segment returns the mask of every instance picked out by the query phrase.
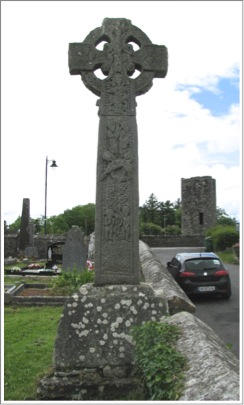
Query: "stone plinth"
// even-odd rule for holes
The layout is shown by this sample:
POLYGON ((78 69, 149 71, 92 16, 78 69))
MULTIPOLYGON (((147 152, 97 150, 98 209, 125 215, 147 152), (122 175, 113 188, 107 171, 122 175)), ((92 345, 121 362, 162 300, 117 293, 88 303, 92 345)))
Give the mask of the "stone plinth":
POLYGON ((43 378, 39 385, 38 392, 40 399, 63 399, 67 400, 78 399, 88 400, 93 399, 117 399, 120 391, 124 393, 138 383, 134 374, 134 348, 131 333, 132 327, 147 321, 159 321, 163 316, 168 314, 167 304, 163 297, 156 297, 152 288, 148 284, 132 285, 113 285, 101 287, 94 287, 91 283, 81 286, 80 291, 67 299, 61 318, 56 339, 53 359, 54 363, 54 372, 52 376, 43 378))

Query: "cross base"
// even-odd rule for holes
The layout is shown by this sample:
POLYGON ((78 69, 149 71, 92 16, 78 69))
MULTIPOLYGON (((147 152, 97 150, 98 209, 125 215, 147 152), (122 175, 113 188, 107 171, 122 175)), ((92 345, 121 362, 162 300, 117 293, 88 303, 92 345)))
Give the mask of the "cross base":
POLYGON ((148 321, 159 321, 164 315, 168 315, 168 306, 164 297, 157 297, 150 285, 142 283, 138 285, 113 285, 101 287, 95 287, 92 283, 81 286, 79 292, 67 299, 60 321, 54 349, 54 370, 52 375, 43 378, 40 382, 38 388, 38 394, 39 398, 75 400, 73 399, 119 399, 120 395, 139 386, 134 367, 134 345, 132 339, 132 328, 148 321))
POLYGON ((83 376, 80 370, 74 371, 72 375, 69 373, 56 373, 51 377, 46 377, 42 380, 38 390, 38 395, 41 400, 66 400, 70 401, 81 400, 116 400, 125 398, 126 394, 136 392, 136 391, 140 385, 140 378, 133 376, 118 378, 120 377, 115 377, 117 371, 124 375, 125 370, 121 370, 111 369, 111 376, 105 377, 100 375, 101 374, 100 370, 92 369, 86 369, 83 376))

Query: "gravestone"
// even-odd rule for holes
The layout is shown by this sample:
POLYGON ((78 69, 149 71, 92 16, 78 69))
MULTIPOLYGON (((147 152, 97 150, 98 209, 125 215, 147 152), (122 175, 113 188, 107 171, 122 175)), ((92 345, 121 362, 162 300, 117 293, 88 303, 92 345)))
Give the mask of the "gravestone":
POLYGON ((62 265, 63 261, 63 247, 65 242, 55 242, 57 243, 53 243, 47 247, 47 258, 46 267, 49 268, 50 268, 55 265, 62 265))
POLYGON ((24 251, 25 257, 33 257, 37 258, 39 256, 38 252, 37 247, 34 246, 35 225, 35 224, 30 222, 27 228, 28 233, 29 237, 29 244, 25 249, 24 251))
POLYGON ((138 28, 132 25, 130 20, 119 18, 113 19, 105 18, 101 27, 93 30, 82 43, 69 44, 69 68, 71 74, 80 74, 86 87, 101 98, 98 102, 100 119, 97 164, 96 215, 95 224, 95 283, 82 285, 77 293, 67 299, 59 325, 55 345, 53 359, 54 373, 42 379, 38 387, 38 397, 42 399, 83 400, 118 400, 120 396, 137 387, 140 382, 135 374, 133 345, 130 328, 148 321, 159 321, 164 315, 169 314, 167 303, 163 294, 157 297, 150 284, 140 283, 139 234, 138 213, 139 209, 138 188, 138 155, 136 115, 136 97, 151 89, 153 77, 165 77, 167 72, 167 49, 163 46, 153 45, 148 37, 138 28), (104 80, 98 78, 94 73, 97 68, 101 69, 106 76, 104 80), (101 52, 95 47, 103 41, 107 42, 101 52), (140 71, 140 75, 136 78, 131 77, 136 69, 140 71), (131 42, 139 46, 139 51, 134 51, 131 42))
POLYGON ((30 199, 28 198, 24 198, 23 201, 22 209, 21 224, 19 238, 19 249, 22 251, 24 251, 27 246, 29 246, 29 234, 28 229, 30 222, 30 199))
POLYGON ((78 226, 72 226, 70 230, 69 230, 67 234, 65 243, 63 247, 63 258, 62 269, 65 271, 73 271, 75 267, 79 271, 86 269, 87 251, 87 247, 84 241, 84 235, 78 226))

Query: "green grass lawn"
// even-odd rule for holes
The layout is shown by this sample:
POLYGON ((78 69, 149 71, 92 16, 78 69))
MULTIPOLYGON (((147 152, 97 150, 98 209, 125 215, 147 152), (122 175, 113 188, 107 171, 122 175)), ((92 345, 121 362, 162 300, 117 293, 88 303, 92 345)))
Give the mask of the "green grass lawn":
POLYGON ((18 283, 19 284, 24 283, 31 284, 35 283, 46 284, 50 284, 50 282, 53 276, 20 276, 8 275, 4 275, 4 284, 14 284, 18 283))
POLYGON ((239 264, 239 260, 235 257, 232 251, 228 250, 220 252, 218 252, 216 253, 224 263, 233 264, 239 264))
POLYGON ((52 357, 58 324, 63 307, 53 307, 49 306, 43 307, 28 307, 6 306, 4 312, 4 401, 16 400, 20 401, 36 399, 36 385, 38 377, 44 374, 50 370, 52 366, 52 357))

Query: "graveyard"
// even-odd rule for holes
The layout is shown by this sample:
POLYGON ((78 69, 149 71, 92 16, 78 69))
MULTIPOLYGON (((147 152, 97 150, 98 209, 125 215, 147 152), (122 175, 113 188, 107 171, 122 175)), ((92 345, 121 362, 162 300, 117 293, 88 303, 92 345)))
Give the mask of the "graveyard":
MULTIPOLYGON (((89 248, 79 227, 73 226, 68 232, 63 242, 49 244, 43 268, 35 262, 28 264, 38 268, 10 269, 10 274, 21 277, 20 285, 6 287, 9 300, 5 309, 11 313, 12 303, 17 305, 17 312, 27 306, 41 314, 41 306, 46 312, 51 306, 56 324, 52 324, 50 341, 53 363, 47 358, 46 369, 38 370, 35 399, 43 401, 91 401, 104 400, 109 401, 139 399, 171 399, 183 401, 210 400, 239 400, 239 362, 232 352, 226 348, 214 331, 194 316, 195 306, 166 270, 153 256, 148 245, 139 240, 139 225, 138 212, 139 200, 138 177, 138 140, 136 116, 136 97, 144 95, 153 86, 153 80, 165 78, 168 70, 168 51, 164 45, 155 45, 143 31, 124 18, 104 18, 101 27, 93 29, 81 43, 70 43, 69 48, 69 70, 71 75, 80 75, 85 86, 100 99, 97 103, 99 120, 96 190, 95 241, 90 249, 94 254, 95 269, 91 272, 86 270, 89 248), (167 371, 164 378, 159 377, 164 371, 163 362, 142 390, 138 392, 143 377, 135 360, 137 344, 133 331, 146 325, 162 325, 170 330, 177 330, 177 341, 171 346, 169 337, 163 352, 158 352, 168 366, 174 348, 181 359, 185 357, 178 375, 170 376, 172 388, 163 390, 156 383, 157 377, 162 387, 167 387, 167 371), (48 283, 22 283, 22 278, 30 276, 43 277, 48 275, 53 282, 88 272, 95 277, 78 285, 74 293, 63 296, 48 296, 48 283), (107 78, 99 79, 94 73, 99 66, 107 78), (20 295, 29 289, 36 290, 34 296, 20 295), (104 40, 105 44, 102 51, 97 50, 96 46, 104 40), (201 354, 200 359, 193 356, 192 347, 201 354), (141 73, 137 78, 131 78, 136 69, 141 73), (133 43, 139 45, 139 50, 134 51, 133 43), (155 389, 160 392, 156 397, 155 389)), ((34 231, 29 222, 29 202, 26 198, 23 205, 21 236, 21 249, 30 255, 37 255, 33 237, 34 231)), ((157 360, 157 350, 150 362, 157 360)), ((42 326, 46 330, 49 326, 46 321, 42 326)))

